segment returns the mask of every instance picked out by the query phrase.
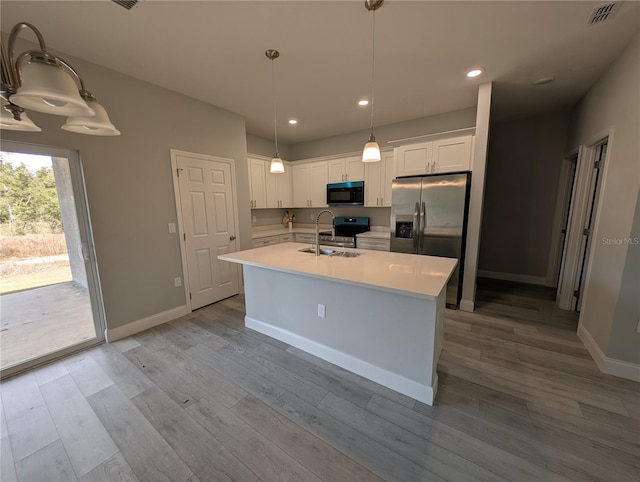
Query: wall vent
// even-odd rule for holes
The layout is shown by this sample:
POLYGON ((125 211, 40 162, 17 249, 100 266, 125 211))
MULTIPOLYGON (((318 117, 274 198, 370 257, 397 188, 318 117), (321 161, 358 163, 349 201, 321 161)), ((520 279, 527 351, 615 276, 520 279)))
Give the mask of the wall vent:
POLYGON ((619 2, 611 2, 601 5, 594 7, 589 18, 588 23, 589 25, 593 25, 602 23, 607 20, 611 19, 615 14, 619 8, 619 7, 622 2, 618 1, 619 2))
POLYGON ((111 0, 116 4, 121 6, 128 10, 131 10, 138 2, 138 0, 111 0))

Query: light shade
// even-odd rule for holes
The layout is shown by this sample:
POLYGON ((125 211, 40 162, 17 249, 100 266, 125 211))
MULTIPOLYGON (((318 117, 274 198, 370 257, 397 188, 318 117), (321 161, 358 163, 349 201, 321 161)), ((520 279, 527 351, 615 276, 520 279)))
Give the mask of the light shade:
POLYGON ((370 141, 366 143, 363 152, 362 158, 362 162, 376 162, 381 161, 381 157, 380 150, 378 143, 374 140, 370 140, 370 141))
POLYGON ((41 132, 42 129, 36 125, 32 121, 25 112, 22 112, 20 121, 14 119, 12 115, 4 109, 4 101, 0 110, 0 128, 4 130, 22 131, 29 132, 41 132))
POLYGON ((279 174, 285 172, 284 165, 282 160, 277 153, 276 156, 271 160, 270 169, 270 173, 275 173, 279 174))
POLYGON ((67 116, 94 116, 94 112, 80 96, 78 88, 72 77, 59 67, 36 61, 30 61, 23 66, 21 72, 21 85, 15 94, 11 96, 11 102, 21 107, 44 113, 67 116))
POLYGON ((111 122, 105 109, 98 102, 89 102, 89 104, 95 112, 95 116, 90 117, 78 116, 72 116, 68 118, 62 129, 67 131, 84 134, 100 136, 117 136, 121 134, 111 122))

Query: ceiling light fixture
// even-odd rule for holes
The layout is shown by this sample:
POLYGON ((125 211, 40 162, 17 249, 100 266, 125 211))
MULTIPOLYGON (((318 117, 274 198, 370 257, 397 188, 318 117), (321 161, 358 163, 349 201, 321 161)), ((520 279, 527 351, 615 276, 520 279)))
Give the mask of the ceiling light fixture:
POLYGON ((298 124, 298 120, 294 119, 289 119, 288 122, 290 125, 296 125, 298 124))
POLYGON ((365 99, 361 99, 363 100, 359 100, 358 103, 359 106, 367 106, 369 103, 369 101, 365 99))
POLYGON ((381 160, 380 149, 373 132, 374 120, 374 85, 375 63, 375 11, 380 8, 384 2, 384 0, 365 0, 365 6, 367 10, 373 12, 372 45, 371 83, 371 99, 370 134, 368 142, 364 146, 362 158, 362 162, 377 162, 381 160))
POLYGON ((269 49, 265 51, 266 57, 271 60, 272 74, 272 86, 273 102, 274 124, 275 155, 270 164, 270 173, 285 173, 284 165, 278 151, 277 128, 276 101, 275 74, 273 61, 281 55, 276 49, 269 49))
POLYGON ((480 67, 475 67, 467 72, 466 76, 469 78, 474 78, 479 76, 483 73, 484 69, 480 67))
POLYGON ((29 131, 42 131, 26 116, 25 109, 56 115, 70 116, 63 129, 93 135, 116 135, 120 134, 110 121, 104 108, 98 104, 94 95, 85 89, 84 82, 78 71, 63 59, 47 51, 43 36, 36 27, 31 24, 23 22, 13 26, 8 38, 8 50, 1 41, 1 87, 0 94, 2 98, 2 129, 29 131), (30 50, 22 52, 16 58, 15 45, 18 34, 25 28, 32 30, 37 38, 41 50, 30 50), (6 120, 5 112, 9 113, 12 121, 6 120), (73 130, 70 126, 78 126, 79 130, 73 130))
POLYGON ((555 80, 555 76, 551 75, 547 76, 545 76, 538 79, 532 82, 532 85, 537 85, 535 86, 547 84, 552 82, 555 80))

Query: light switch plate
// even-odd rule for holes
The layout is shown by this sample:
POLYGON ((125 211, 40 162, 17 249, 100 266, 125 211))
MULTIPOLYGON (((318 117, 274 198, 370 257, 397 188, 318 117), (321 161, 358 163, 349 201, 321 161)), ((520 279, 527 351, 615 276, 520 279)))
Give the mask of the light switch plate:
POLYGON ((181 277, 175 277, 174 280, 174 285, 175 287, 179 287, 182 286, 182 282, 181 277))
POLYGON ((325 318, 325 313, 326 313, 325 309, 325 305, 321 304, 318 304, 318 317, 325 318))
POLYGON ((168 223, 168 232, 172 234, 175 233, 176 233, 176 224, 174 223, 168 223))

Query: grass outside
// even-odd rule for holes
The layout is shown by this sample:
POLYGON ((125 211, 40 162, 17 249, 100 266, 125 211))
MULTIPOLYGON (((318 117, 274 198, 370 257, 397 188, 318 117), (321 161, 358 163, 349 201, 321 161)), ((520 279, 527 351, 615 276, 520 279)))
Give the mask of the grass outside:
POLYGON ((18 236, 0 236, 0 294, 6 294, 64 282, 73 280, 68 260, 60 260, 30 264, 20 263, 25 260, 67 254, 67 249, 64 234, 34 234, 18 236))

